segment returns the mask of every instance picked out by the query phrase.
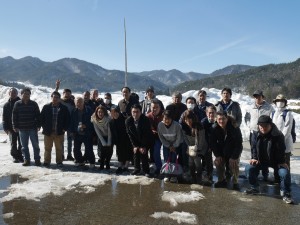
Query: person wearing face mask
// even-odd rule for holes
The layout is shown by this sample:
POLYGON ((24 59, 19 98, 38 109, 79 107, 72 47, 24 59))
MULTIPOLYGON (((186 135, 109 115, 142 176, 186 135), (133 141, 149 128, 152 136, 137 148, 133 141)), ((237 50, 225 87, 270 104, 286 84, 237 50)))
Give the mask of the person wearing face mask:
MULTIPOLYGON (((273 122, 282 133, 283 133, 286 147, 285 153, 285 157, 286 163, 290 168, 290 159, 291 153, 293 150, 293 141, 291 131, 292 131, 293 121, 294 119, 292 113, 287 108, 287 100, 285 96, 281 94, 280 94, 272 101, 275 105, 275 112, 272 113, 272 118, 273 122)), ((275 174, 275 178, 276 180, 276 176, 275 174)))
POLYGON ((103 105, 110 113, 111 109, 111 108, 115 108, 117 106, 113 104, 112 103, 112 97, 110 93, 105 93, 104 97, 104 101, 103 105))
MULTIPOLYGON (((203 109, 197 107, 197 103, 195 98, 193 97, 188 97, 186 100, 186 102, 187 110, 192 111, 196 116, 199 122, 202 120, 202 115, 206 113, 202 110, 203 109)), ((183 116, 184 112, 183 112, 180 117, 179 122, 181 125, 184 121, 183 120, 183 116)))

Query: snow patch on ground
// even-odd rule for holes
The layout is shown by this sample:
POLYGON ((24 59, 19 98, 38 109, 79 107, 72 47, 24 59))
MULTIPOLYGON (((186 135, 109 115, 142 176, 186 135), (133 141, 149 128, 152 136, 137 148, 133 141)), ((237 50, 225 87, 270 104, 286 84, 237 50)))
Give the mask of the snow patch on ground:
POLYGON ((1 216, 5 219, 7 219, 12 218, 14 215, 14 213, 6 213, 1 216))
POLYGON ((170 202, 170 204, 173 208, 174 207, 178 205, 178 203, 183 203, 195 201, 198 201, 205 198, 204 195, 196 191, 184 192, 178 192, 168 191, 164 191, 162 195, 162 200, 165 201, 170 202))
POLYGON ((156 212, 153 214, 149 216, 152 217, 156 219, 162 219, 160 218, 167 219, 171 219, 177 221, 178 224, 184 223, 191 224, 198 224, 197 216, 194 214, 193 214, 186 212, 181 212, 175 211, 171 213, 161 212, 156 212))

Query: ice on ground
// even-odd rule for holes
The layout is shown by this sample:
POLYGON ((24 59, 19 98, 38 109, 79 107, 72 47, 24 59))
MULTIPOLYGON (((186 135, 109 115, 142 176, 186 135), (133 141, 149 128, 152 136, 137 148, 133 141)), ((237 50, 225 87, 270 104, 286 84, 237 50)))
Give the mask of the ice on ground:
POLYGON ((5 219, 7 219, 12 218, 14 215, 14 213, 6 213, 1 216, 5 219))
POLYGON ((203 190, 203 186, 201 185, 195 184, 190 185, 191 189, 194 190, 203 190))
POLYGON ((162 218, 167 219, 171 219, 177 221, 177 223, 182 224, 180 223, 194 224, 198 224, 197 216, 194 214, 193 214, 186 212, 181 212, 175 211, 171 213, 161 212, 156 212, 153 214, 149 216, 152 217, 156 219, 160 219, 162 218))
POLYGON ((198 201, 205 198, 203 194, 199 193, 198 191, 182 192, 164 191, 162 195, 162 200, 165 201, 170 202, 170 205, 174 207, 178 205, 178 203, 183 203, 195 201, 198 201))
POLYGON ((142 176, 117 176, 116 178, 117 182, 127 184, 134 184, 149 185, 154 182, 154 179, 150 179, 146 177, 142 176))
POLYGON ((237 199, 241 200, 239 201, 246 202, 251 202, 254 200, 250 198, 241 197, 237 199))

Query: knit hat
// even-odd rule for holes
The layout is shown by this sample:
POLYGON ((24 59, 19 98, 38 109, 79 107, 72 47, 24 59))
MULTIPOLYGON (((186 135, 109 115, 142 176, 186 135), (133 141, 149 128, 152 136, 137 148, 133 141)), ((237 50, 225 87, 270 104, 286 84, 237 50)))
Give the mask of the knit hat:
POLYGON ((265 115, 261 115, 258 119, 257 125, 262 124, 271 124, 272 122, 272 118, 271 120, 270 116, 265 115))

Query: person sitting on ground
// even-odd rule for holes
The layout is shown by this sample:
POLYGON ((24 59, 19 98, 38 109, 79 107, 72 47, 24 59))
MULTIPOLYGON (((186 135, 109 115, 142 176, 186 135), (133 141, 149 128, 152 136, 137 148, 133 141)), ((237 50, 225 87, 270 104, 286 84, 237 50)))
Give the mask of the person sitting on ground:
POLYGON ((69 128, 70 116, 68 108, 61 103, 60 100, 61 94, 60 96, 59 92, 54 91, 51 95, 51 99, 52 99, 51 103, 44 105, 42 109, 40 117, 41 125, 43 129, 45 150, 44 155, 44 166, 49 168, 51 161, 51 154, 53 143, 54 143, 56 151, 56 160, 57 166, 62 166, 63 157, 62 159, 63 151, 64 135, 65 131, 69 128))
POLYGON ((2 119, 3 129, 8 136, 10 141, 11 147, 10 153, 13 158, 13 162, 15 163, 24 162, 23 156, 22 155, 20 138, 19 133, 18 133, 13 130, 12 123, 12 113, 15 102, 19 101, 20 99, 18 96, 18 92, 16 88, 10 88, 9 93, 9 100, 4 104, 3 109, 2 119))
POLYGON ((81 146, 83 142, 85 149, 85 154, 90 164, 90 168, 94 169, 95 165, 95 156, 93 151, 92 140, 92 133, 93 129, 91 121, 91 117, 92 113, 91 108, 84 105, 84 99, 81 97, 76 97, 75 102, 76 108, 72 111, 71 118, 70 126, 69 130, 74 138, 74 150, 75 162, 75 166, 85 166, 83 155, 82 157, 81 146))
POLYGON ((98 139, 98 155, 100 159, 100 170, 104 170, 104 164, 106 165, 106 169, 109 170, 110 168, 110 161, 113 153, 112 138, 110 123, 111 118, 109 116, 107 111, 105 107, 100 105, 96 109, 91 118, 91 122, 93 123, 95 132, 96 132, 98 139))
POLYGON ((128 166, 129 168, 129 164, 133 159, 133 155, 132 146, 128 135, 126 131, 125 121, 125 117, 120 112, 119 108, 118 107, 115 107, 111 108, 111 116, 112 118, 111 123, 112 141, 116 146, 116 151, 119 164, 119 165, 116 171, 116 174, 129 173, 128 166))
POLYGON ((290 170, 288 165, 285 160, 285 143, 284 136, 281 132, 272 121, 270 117, 266 115, 261 115, 258 120, 258 126, 259 132, 255 143, 253 143, 256 147, 253 152, 249 165, 246 166, 246 174, 248 175, 249 183, 252 186, 244 192, 248 194, 255 194, 259 193, 259 184, 257 178, 260 170, 270 167, 274 169, 274 174, 277 173, 280 178, 280 193, 283 197, 283 201, 289 204, 293 202, 291 195, 291 179, 290 170))
POLYGON ((216 158, 214 162, 216 167, 218 178, 218 182, 215 183, 215 188, 223 187, 227 187, 227 181, 225 175, 225 166, 227 165, 233 178, 233 190, 239 190, 238 178, 239 174, 239 162, 243 147, 242 143, 243 141, 241 131, 232 117, 228 116, 226 112, 216 112, 216 122, 213 126, 211 131, 210 142, 210 146, 216 158))
POLYGON ((145 176, 150 177, 149 171, 150 172, 149 168, 148 157, 148 150, 153 146, 154 142, 154 138, 151 129, 150 121, 145 115, 141 113, 142 107, 138 104, 134 104, 131 108, 131 116, 125 120, 126 129, 127 133, 130 139, 132 145, 134 157, 134 166, 135 168, 131 175, 141 175, 140 161, 142 161, 142 165, 143 171, 145 176))
POLYGON ((192 177, 192 183, 198 184, 202 184, 202 160, 204 157, 206 153, 207 149, 207 143, 205 137, 205 131, 202 125, 198 120, 197 116, 191 111, 190 110, 186 110, 183 114, 183 121, 184 119, 186 125, 182 126, 183 130, 183 134, 184 140, 188 147, 187 149, 187 153, 189 156, 189 170, 192 177))

